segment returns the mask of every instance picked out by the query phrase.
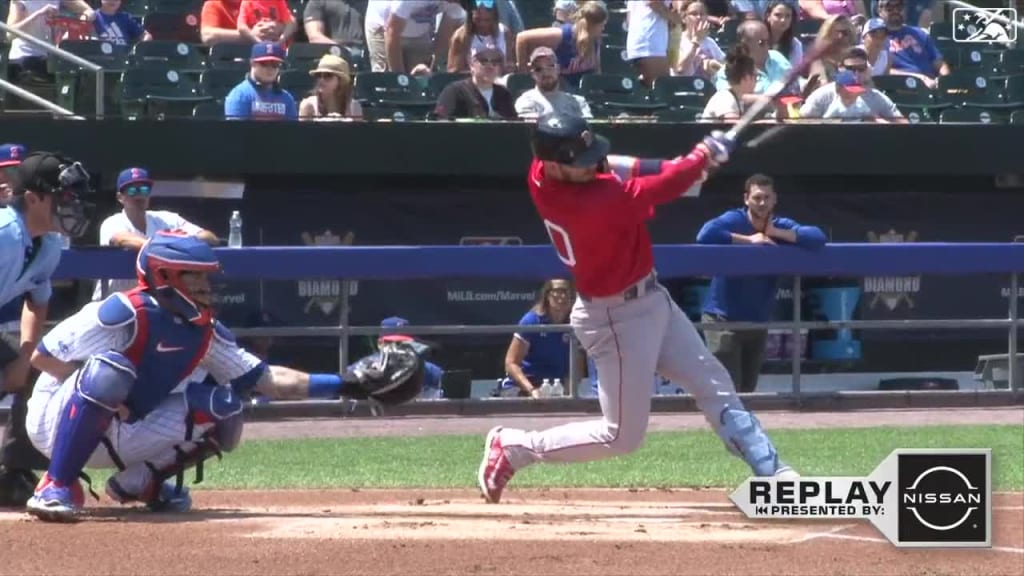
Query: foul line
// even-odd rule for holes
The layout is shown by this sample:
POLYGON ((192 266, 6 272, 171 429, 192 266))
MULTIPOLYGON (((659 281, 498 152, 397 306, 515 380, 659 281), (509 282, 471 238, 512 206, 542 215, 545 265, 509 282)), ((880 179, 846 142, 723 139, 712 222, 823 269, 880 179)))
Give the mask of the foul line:
MULTIPOLYGON (((831 531, 814 535, 813 536, 817 538, 827 538, 839 540, 845 540, 889 544, 889 541, 883 538, 842 534, 838 533, 840 531, 831 531)), ((976 551, 990 550, 998 552, 1002 552, 1018 554, 1024 554, 1024 549, 1013 547, 994 546, 989 548, 961 549, 959 550, 978 550, 976 551)))

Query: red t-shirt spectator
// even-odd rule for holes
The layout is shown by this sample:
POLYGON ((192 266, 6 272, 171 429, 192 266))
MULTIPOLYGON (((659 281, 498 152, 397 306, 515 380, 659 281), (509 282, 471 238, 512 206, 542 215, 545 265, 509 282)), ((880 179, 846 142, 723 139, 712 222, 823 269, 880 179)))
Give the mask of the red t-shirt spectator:
POLYGON ((294 21, 294 18, 288 6, 286 0, 242 0, 237 23, 240 24, 244 23, 250 29, 262 20, 271 20, 285 25, 294 21))

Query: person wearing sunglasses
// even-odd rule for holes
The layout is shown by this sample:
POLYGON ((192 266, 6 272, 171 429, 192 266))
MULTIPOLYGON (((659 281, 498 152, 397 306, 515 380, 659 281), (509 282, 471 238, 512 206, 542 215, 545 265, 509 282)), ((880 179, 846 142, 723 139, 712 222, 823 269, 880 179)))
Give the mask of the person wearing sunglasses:
POLYGON ((535 87, 522 93, 515 101, 515 108, 520 117, 526 119, 535 119, 541 115, 555 110, 563 114, 588 118, 593 118, 588 102, 581 96, 561 90, 560 70, 556 54, 550 47, 540 46, 534 50, 530 57, 530 68, 535 87))
POLYGON ((280 86, 279 79, 286 55, 285 50, 280 44, 266 42, 253 45, 250 57, 251 69, 245 79, 231 90, 224 102, 224 117, 228 120, 298 120, 298 107, 294 97, 280 86))
POLYGON ((800 118, 838 119, 844 121, 873 121, 883 123, 904 123, 908 122, 892 101, 883 93, 871 87, 871 69, 865 49, 858 47, 851 47, 843 54, 833 82, 820 87, 809 96, 800 108, 800 118))
POLYGON ((42 336, 52 292, 51 277, 58 265, 63 251, 60 234, 78 238, 89 223, 84 198, 90 191, 90 177, 80 162, 54 153, 37 152, 25 156, 13 174, 12 194, 8 205, 0 208, 0 307, 6 320, 20 318, 20 337, 12 343, 0 339, 0 399, 9 392, 14 394, 9 417, 2 435, 4 439, 0 454, 0 507, 24 507, 38 480, 33 471, 47 468, 46 459, 30 444, 25 427, 28 398, 31 392, 30 377, 30 356, 42 336))
POLYGON ((505 87, 495 82, 505 62, 503 53, 495 47, 485 46, 472 55, 469 78, 448 84, 440 93, 432 116, 442 119, 462 119, 466 118, 487 119, 516 119, 517 117, 511 92, 505 87))
MULTIPOLYGON (((124 207, 121 211, 108 217, 102 222, 99 232, 99 245, 134 251, 138 251, 149 238, 153 238, 158 232, 172 230, 181 230, 200 239, 213 246, 219 245, 219 239, 215 234, 194 224, 175 212, 149 209, 154 182, 145 168, 133 167, 120 172, 117 182, 117 200, 124 207)), ((102 300, 112 293, 133 288, 137 282, 129 279, 105 279, 96 281, 92 301, 102 300)))
POLYGON ((13 195, 12 184, 14 175, 26 154, 26 149, 23 145, 17 144, 4 144, 0 146, 0 206, 5 205, 11 200, 13 195))

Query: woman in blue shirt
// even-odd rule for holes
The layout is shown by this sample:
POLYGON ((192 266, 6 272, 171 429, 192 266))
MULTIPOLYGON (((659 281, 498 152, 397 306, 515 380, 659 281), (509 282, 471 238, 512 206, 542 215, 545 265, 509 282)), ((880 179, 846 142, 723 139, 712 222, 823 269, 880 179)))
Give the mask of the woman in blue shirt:
MULTIPOLYGON (((528 332, 514 334, 505 357, 506 378, 501 382, 500 393, 503 397, 539 397, 541 383, 546 379, 561 379, 567 387, 569 367, 569 332, 528 332)), ((529 326, 567 323, 575 297, 574 289, 570 281, 562 279, 552 279, 543 284, 535 304, 520 320, 519 325, 529 326)))

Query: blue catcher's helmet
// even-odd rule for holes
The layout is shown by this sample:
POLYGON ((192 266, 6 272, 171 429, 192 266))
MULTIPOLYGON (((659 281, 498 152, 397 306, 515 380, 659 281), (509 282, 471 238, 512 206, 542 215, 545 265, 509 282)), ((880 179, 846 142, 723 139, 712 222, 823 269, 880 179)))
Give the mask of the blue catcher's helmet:
POLYGON ((194 296, 182 280, 181 275, 188 272, 218 272, 221 267, 216 255, 211 247, 203 241, 179 231, 159 232, 144 244, 138 255, 136 266, 139 285, 144 289, 152 292, 161 297, 162 303, 192 323, 201 326, 209 325, 212 320, 212 311, 208 305, 194 301, 194 296))

